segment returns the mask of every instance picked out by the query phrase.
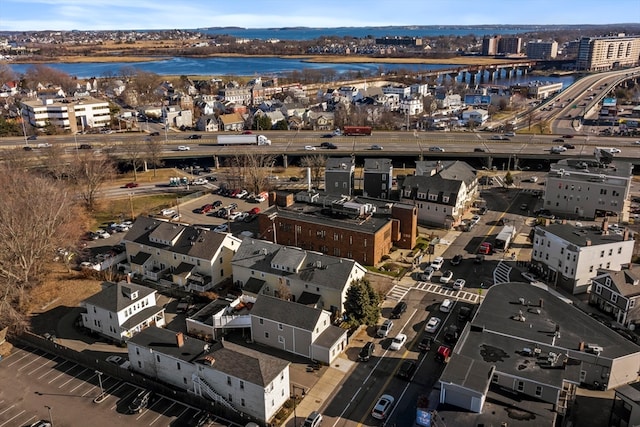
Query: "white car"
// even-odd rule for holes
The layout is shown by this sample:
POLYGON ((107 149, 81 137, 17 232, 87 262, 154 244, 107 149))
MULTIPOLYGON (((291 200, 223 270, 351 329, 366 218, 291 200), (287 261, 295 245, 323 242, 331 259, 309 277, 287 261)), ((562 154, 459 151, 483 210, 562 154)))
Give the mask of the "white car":
POLYGON ((537 281, 537 276, 531 273, 527 272, 522 272, 521 275, 522 277, 530 282, 534 282, 537 281))
POLYGON ((177 150, 180 151, 190 151, 190 147, 188 146, 187 146, 181 145, 183 146, 178 146, 177 150))
POLYGON ((471 222, 475 224, 478 224, 479 220, 480 222, 481 217, 479 215, 475 215, 471 218, 471 222))
POLYGON ((456 279, 453 285, 452 286, 454 290, 459 290, 463 289, 466 283, 467 282, 463 279, 456 279))
POLYGON ((446 284, 450 282, 452 280, 453 276, 453 272, 449 270, 448 270, 444 272, 440 278, 440 283, 444 283, 446 284))
POLYGON ((435 271, 432 267, 427 267, 424 271, 424 272, 419 275, 421 281, 430 281, 435 271))
POLYGON ((555 146, 551 148, 550 152, 553 153, 561 153, 567 151, 567 148, 562 146, 555 146))
POLYGON ((248 191, 247 190, 243 190, 236 194, 235 198, 241 199, 247 196, 248 195, 248 191))
POLYGON ((408 337, 404 334, 401 333, 394 337, 392 342, 389 348, 395 351, 400 350, 402 346, 406 343, 407 338, 408 337))
POLYGON ((118 365, 122 364, 124 362, 125 358, 121 356, 113 355, 106 358, 106 361, 113 364, 118 365))
POLYGON ((372 417, 376 419, 383 420, 387 418, 393 406, 395 400, 393 396, 387 394, 383 394, 378 400, 371 413, 372 417))
POLYGON ((435 333, 440 325, 441 323, 441 319, 437 317, 431 317, 425 326, 425 332, 431 333, 435 333))
POLYGON ((436 271, 440 270, 440 269, 444 263, 444 258, 442 257, 436 257, 433 261, 430 266, 432 268, 436 271))
POLYGON ((106 239, 110 237, 110 234, 104 230, 100 229, 95 232, 95 233, 99 238, 106 239))
POLYGON ((304 147, 305 150, 310 151, 315 151, 317 147, 308 145, 304 147))
POLYGON ((218 226, 212 231, 217 232, 227 232, 228 230, 228 225, 226 224, 222 224, 218 226))
POLYGON ((617 148, 604 148, 603 150, 608 152, 612 154, 617 154, 621 153, 621 150, 617 148))

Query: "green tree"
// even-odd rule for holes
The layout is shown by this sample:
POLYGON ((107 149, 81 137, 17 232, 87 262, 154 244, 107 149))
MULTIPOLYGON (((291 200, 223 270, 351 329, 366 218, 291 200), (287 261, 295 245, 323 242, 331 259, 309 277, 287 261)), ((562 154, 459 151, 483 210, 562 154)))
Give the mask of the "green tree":
POLYGON ((288 123, 287 124, 286 120, 279 120, 275 125, 274 129, 277 130, 289 130, 288 123))
POLYGON ((510 172, 511 171, 507 171, 506 176, 505 174, 504 183, 507 185, 505 186, 510 186, 513 184, 514 180, 510 172))
POLYGON ((355 327, 364 324, 369 325, 373 325, 377 324, 381 312, 380 305, 380 298, 378 294, 372 287, 369 281, 365 279, 361 279, 352 283, 347 292, 345 304, 345 317, 346 321, 350 326, 355 327))
POLYGON ((254 130, 271 130, 272 126, 272 123, 270 118, 266 116, 255 116, 254 119, 252 126, 253 131, 254 130))

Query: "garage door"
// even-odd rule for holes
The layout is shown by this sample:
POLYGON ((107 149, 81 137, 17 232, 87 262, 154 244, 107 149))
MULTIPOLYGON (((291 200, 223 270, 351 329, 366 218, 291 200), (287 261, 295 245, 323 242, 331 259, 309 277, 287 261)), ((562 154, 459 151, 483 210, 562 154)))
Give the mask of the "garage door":
POLYGON ((444 387, 443 391, 445 395, 444 398, 444 403, 450 404, 458 407, 464 409, 471 411, 473 410, 473 403, 474 399, 472 395, 465 393, 465 390, 457 388, 444 387))

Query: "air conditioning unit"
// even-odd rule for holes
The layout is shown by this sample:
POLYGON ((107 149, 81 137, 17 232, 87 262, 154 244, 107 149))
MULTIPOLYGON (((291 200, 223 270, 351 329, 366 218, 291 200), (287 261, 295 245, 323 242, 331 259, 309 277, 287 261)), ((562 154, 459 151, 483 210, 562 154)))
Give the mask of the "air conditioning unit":
POLYGON ((585 350, 586 352, 598 355, 603 351, 603 348, 600 346, 596 344, 587 344, 585 350))

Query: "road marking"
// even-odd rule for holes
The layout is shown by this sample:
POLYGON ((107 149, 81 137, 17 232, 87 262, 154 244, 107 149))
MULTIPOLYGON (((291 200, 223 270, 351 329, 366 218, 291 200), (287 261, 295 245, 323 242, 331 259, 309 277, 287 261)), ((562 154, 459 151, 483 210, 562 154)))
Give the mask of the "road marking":
POLYGON ((55 377, 50 381, 47 383, 50 384, 54 381, 58 379, 59 377, 65 374, 79 365, 73 364, 70 368, 65 371, 61 372, 58 376, 55 377))
MULTIPOLYGON (((19 368, 18 371, 22 371, 22 370, 30 365, 35 362, 42 358, 46 353, 41 354, 43 355, 35 355, 38 357, 36 357, 31 361, 25 365, 19 368)), ((27 353, 27 355, 31 354, 35 354, 33 353, 27 353)))
POLYGON ((67 384, 71 381, 75 379, 82 381, 78 377, 88 370, 88 368, 86 368, 77 374, 73 376, 68 380, 59 386, 58 388, 61 388, 67 384))
MULTIPOLYGON (((123 398, 122 397, 121 401, 125 401, 135 393, 140 391, 141 390, 134 386, 134 389, 127 395, 123 398)), ((111 407, 111 410, 113 410, 117 408, 117 403, 111 407)))
POLYGON ((27 357, 31 354, 29 353, 24 353, 26 354, 19 359, 8 365, 10 367, 17 363, 26 357, 27 357))
POLYGON ((0 427, 1 427, 12 421, 16 418, 23 414, 25 411, 26 410, 22 410, 22 411, 13 417, 6 421, 2 424, 0 424, 0 427))
MULTIPOLYGON (((54 371, 54 368, 50 368, 50 369, 41 375, 38 379, 42 379, 45 376, 54 371)), ((59 366, 61 366, 68 362, 66 361, 68 360, 64 360, 59 366)))
POLYGON ((176 404, 176 402, 172 402, 166 410, 159 414, 158 415, 149 425, 153 425, 160 417, 164 416, 167 412, 168 411, 176 404))
POLYGON ((4 410, 5 411, 0 412, 0 415, 4 414, 7 411, 15 407, 15 405, 11 405, 11 406, 4 410))

